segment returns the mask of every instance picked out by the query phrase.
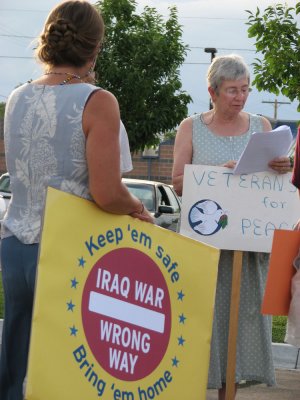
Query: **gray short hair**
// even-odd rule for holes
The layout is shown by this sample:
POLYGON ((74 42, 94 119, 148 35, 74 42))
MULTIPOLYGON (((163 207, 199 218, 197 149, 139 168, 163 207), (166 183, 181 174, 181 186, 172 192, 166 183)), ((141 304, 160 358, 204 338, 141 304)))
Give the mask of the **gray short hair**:
POLYGON ((207 75, 207 80, 208 86, 213 88, 216 92, 221 85, 225 80, 236 80, 244 78, 247 78, 250 83, 250 73, 248 67, 242 57, 234 54, 229 55, 219 56, 214 58, 208 70, 207 75))

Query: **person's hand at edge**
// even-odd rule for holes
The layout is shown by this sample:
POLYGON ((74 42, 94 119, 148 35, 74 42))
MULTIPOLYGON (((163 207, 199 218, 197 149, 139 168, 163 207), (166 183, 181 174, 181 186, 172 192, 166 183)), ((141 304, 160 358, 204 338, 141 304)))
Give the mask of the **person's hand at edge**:
POLYGON ((237 161, 233 160, 230 160, 225 163, 220 166, 230 168, 232 169, 235 168, 237 161))
POLYGON ((293 167, 293 162, 291 157, 285 156, 283 157, 279 157, 275 158, 268 163, 269 167, 275 171, 280 174, 283 174, 292 171, 293 167))
POLYGON ((299 219, 296 224, 294 228, 294 230, 299 231, 300 229, 300 219, 299 219))
POLYGON ((133 218, 137 218, 143 221, 148 222, 154 224, 154 218, 150 212, 147 209, 141 201, 141 211, 137 212, 130 213, 129 215, 133 217, 133 218))

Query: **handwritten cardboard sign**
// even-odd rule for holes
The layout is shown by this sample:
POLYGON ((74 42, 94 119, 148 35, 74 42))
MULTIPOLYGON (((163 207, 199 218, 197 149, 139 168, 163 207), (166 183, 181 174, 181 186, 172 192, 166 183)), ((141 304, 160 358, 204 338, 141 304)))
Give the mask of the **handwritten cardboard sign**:
POLYGON ((206 399, 206 392, 215 291, 219 250, 184 237, 175 233, 130 217, 107 214, 90 202, 53 189, 48 191, 40 254, 30 349, 26 400, 40 399, 47 400, 118 399, 141 400, 158 398, 164 400, 183 398, 193 400, 206 399))
POLYGON ((300 202, 294 186, 290 183, 291 173, 281 175, 270 172, 264 172, 249 174, 233 175, 232 170, 224 167, 195 165, 186 165, 184 174, 183 201, 180 232, 184 235, 222 249, 269 252, 271 251, 274 229, 292 230, 297 219, 300 214, 300 202))

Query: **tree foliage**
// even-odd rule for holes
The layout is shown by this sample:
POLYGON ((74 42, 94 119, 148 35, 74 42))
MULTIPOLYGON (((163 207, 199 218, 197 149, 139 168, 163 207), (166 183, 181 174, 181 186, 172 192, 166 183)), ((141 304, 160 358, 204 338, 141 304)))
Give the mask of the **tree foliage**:
POLYGON ((118 99, 120 106, 121 116, 127 129, 132 150, 137 150, 159 143, 158 135, 176 127, 181 120, 187 116, 187 106, 191 98, 182 88, 179 73, 179 69, 184 60, 188 49, 182 42, 182 29, 178 22, 176 7, 170 7, 168 19, 164 20, 155 9, 146 6, 140 16, 136 12, 136 0, 103 0, 96 3, 104 19, 106 30, 104 44, 95 68, 99 78, 98 85, 112 92, 118 99))
POLYGON ((3 118, 4 117, 5 107, 6 103, 2 102, 0 102, 0 118, 3 118))
MULTIPOLYGON (((293 7, 289 7, 285 4, 277 4, 267 7, 262 13, 258 7, 255 13, 245 10, 249 13, 248 20, 248 37, 257 39, 255 44, 257 52, 262 53, 263 59, 255 58, 254 69, 255 78, 253 83, 259 91, 265 90, 278 95, 280 92, 292 101, 296 99, 300 102, 300 44, 299 29, 295 18, 300 12, 300 1, 293 7)), ((300 103, 297 110, 300 111, 300 103)))

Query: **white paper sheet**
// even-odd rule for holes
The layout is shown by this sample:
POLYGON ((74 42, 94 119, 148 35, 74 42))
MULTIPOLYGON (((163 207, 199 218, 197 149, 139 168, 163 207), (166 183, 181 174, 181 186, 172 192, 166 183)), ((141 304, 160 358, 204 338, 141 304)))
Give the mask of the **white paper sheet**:
POLYGON ((246 147, 240 157, 233 171, 234 174, 239 174, 269 171, 268 163, 276 157, 279 157, 287 155, 293 142, 293 138, 290 127, 283 125, 269 132, 257 132, 253 133, 246 147))

